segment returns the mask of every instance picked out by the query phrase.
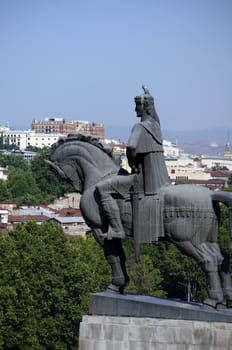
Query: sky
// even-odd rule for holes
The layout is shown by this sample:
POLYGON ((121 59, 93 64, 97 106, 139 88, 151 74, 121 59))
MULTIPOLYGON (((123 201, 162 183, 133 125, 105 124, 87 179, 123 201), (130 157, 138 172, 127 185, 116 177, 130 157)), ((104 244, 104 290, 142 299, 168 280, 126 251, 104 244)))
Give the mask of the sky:
POLYGON ((134 97, 141 94, 143 83, 147 86, 154 97, 162 128, 181 131, 215 128, 232 129, 232 0, 226 0, 71 0, 0 0, 0 126, 9 121, 10 127, 17 129, 30 129, 33 119, 42 120, 47 117, 57 117, 69 120, 86 120, 97 123, 105 123, 106 134, 124 127, 131 128, 137 121, 134 109, 134 97))

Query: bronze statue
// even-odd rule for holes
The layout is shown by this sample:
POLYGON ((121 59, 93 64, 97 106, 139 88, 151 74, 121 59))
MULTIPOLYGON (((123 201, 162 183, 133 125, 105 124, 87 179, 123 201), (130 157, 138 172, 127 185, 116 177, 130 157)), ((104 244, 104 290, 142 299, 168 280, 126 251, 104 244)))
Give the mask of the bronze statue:
POLYGON ((215 307, 219 304, 232 301, 232 287, 227 258, 218 245, 218 225, 220 210, 219 202, 224 202, 230 209, 230 227, 232 227, 232 193, 226 192, 215 193, 203 187, 192 185, 181 185, 175 186, 170 184, 164 162, 159 119, 155 111, 154 101, 148 90, 144 87, 144 94, 135 98, 137 115, 141 117, 141 123, 136 125, 133 129, 128 145, 127 153, 132 170, 132 174, 128 174, 125 170, 121 169, 109 150, 94 137, 81 134, 69 136, 58 141, 52 148, 49 156, 48 164, 68 181, 72 183, 75 189, 82 194, 80 204, 81 211, 86 222, 93 232, 94 237, 102 247, 106 258, 112 269, 112 284, 107 288, 109 292, 121 293, 129 280, 126 270, 125 261, 125 256, 121 240, 125 234, 133 237, 135 242, 135 251, 138 259, 140 242, 151 243, 157 241, 162 237, 169 239, 185 254, 193 258, 197 261, 208 276, 209 290, 209 295, 205 303, 215 307))

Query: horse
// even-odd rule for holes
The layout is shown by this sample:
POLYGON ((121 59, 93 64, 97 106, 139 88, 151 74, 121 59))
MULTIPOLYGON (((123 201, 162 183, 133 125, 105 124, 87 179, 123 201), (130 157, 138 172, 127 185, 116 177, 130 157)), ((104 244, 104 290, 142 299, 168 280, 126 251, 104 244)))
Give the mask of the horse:
MULTIPOLYGON (((226 192, 215 192, 201 186, 185 184, 179 185, 170 184, 160 189, 160 197, 163 203, 160 207, 163 232, 164 239, 172 242, 185 254, 195 259, 206 274, 208 279, 208 296, 204 303, 216 308, 221 304, 225 305, 232 300, 232 286, 228 262, 228 257, 224 251, 220 249, 218 242, 218 225, 220 217, 220 202, 225 203, 230 209, 230 228, 232 219, 232 193, 226 192)), ((96 188, 100 182, 121 174, 122 170, 119 163, 114 158, 109 150, 97 138, 82 134, 76 134, 62 138, 51 147, 46 163, 60 176, 72 184, 76 191, 81 194, 80 207, 84 220, 91 229, 96 240, 103 249, 105 258, 111 267, 112 275, 112 281, 106 292, 122 293, 129 280, 125 263, 126 259, 121 238, 108 239, 105 234, 108 224, 102 208, 96 188)), ((127 196, 113 195, 120 210, 121 219, 126 235, 133 236, 133 227, 132 218, 133 212, 131 195, 128 191, 127 196)), ((145 210, 145 214, 150 210, 151 214, 148 220, 154 221, 156 216, 152 214, 153 210, 148 201, 145 197, 144 200, 149 210, 145 210)), ((134 176, 124 171, 123 175, 129 177, 133 187, 134 176)))

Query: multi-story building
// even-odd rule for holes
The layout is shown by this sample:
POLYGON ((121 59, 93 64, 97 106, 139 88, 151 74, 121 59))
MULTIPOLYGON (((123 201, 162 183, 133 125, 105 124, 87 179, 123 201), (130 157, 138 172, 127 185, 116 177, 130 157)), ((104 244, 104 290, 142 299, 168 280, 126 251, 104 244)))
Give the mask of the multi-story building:
POLYGON ((43 133, 45 134, 58 133, 66 135, 80 132, 87 133, 97 136, 103 141, 105 137, 105 129, 103 124, 91 123, 87 121, 78 121, 80 120, 67 121, 62 118, 46 118, 41 121, 33 120, 31 127, 32 131, 36 133, 43 133))
POLYGON ((21 149, 19 150, 24 150, 29 146, 41 148, 45 147, 49 147, 53 144, 58 141, 59 137, 64 136, 63 134, 55 133, 47 133, 49 134, 43 133, 35 133, 35 131, 24 131, 12 130, 8 128, 8 131, 6 128, 2 131, 0 127, 0 137, 2 145, 17 146, 15 147, 21 149))
POLYGON ((99 137, 102 142, 105 137, 105 129, 103 124, 99 124, 91 123, 87 121, 66 121, 61 118, 45 118, 44 120, 40 121, 33 120, 31 130, 21 131, 17 130, 13 130, 8 127, 0 127, 0 143, 3 145, 15 146, 21 150, 25 150, 28 146, 40 148, 49 147, 56 142, 59 138, 68 134, 75 134, 81 132, 90 134, 99 137))

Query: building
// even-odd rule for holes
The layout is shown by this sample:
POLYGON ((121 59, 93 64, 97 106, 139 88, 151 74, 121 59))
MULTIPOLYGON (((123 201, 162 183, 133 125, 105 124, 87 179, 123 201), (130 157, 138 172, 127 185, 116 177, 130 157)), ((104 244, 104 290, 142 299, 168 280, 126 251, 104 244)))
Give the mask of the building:
POLYGON ((36 222, 38 226, 44 222, 54 221, 63 228, 64 234, 68 237, 77 236, 81 236, 85 237, 90 230, 90 229, 86 224, 82 216, 80 209, 78 208, 63 207, 62 209, 57 210, 43 205, 35 207, 30 207, 24 206, 17 208, 15 203, 7 203, 2 202, 0 205, 0 231, 2 234, 6 234, 20 224, 24 224, 31 221, 36 222))
POLYGON ((109 146, 112 147, 113 154, 118 155, 126 155, 126 144, 120 141, 121 140, 109 139, 104 139, 104 143, 109 146))
POLYGON ((69 237, 76 236, 86 236, 86 234, 90 229, 86 224, 79 209, 71 208, 64 208, 57 212, 57 213, 53 218, 52 220, 56 222, 61 226, 63 230, 65 235, 69 237))
POLYGON ((227 158, 231 159, 232 161, 232 149, 230 143, 227 143, 225 148, 224 157, 227 158))
POLYGON ((43 223, 44 222, 49 221, 50 218, 48 216, 42 215, 9 215, 8 218, 8 225, 9 225, 11 229, 18 225, 19 224, 24 224, 31 221, 35 222, 39 225, 43 223))
POLYGON ((9 214, 8 210, 0 207, 0 224, 8 224, 8 216, 9 214))
POLYGON ((0 129, 0 136, 2 145, 13 146, 20 149, 21 151, 25 150, 28 146, 33 147, 41 148, 46 147, 51 147, 51 145, 58 141, 58 139, 65 135, 56 133, 57 134, 43 134, 35 133, 35 131, 27 130, 29 131, 21 131, 8 129, 8 131, 6 128, 3 130, 0 129))
POLYGON ((0 180, 7 180, 8 176, 8 168, 0 167, 0 180))
POLYGON ((181 154, 181 149, 175 144, 169 141, 165 140, 163 140, 163 144, 164 154, 165 158, 179 158, 181 154))
POLYGON ((18 210, 17 205, 15 202, 3 201, 5 202, 0 202, 0 208, 6 210, 7 210, 9 215, 16 215, 18 214, 18 210))
POLYGON ((51 145, 58 141, 59 138, 71 134, 83 133, 90 134, 97 137, 102 141, 104 140, 105 136, 105 129, 103 124, 91 123, 87 121, 67 121, 62 118, 46 118, 41 121, 34 120, 31 126, 31 130, 27 130, 23 131, 10 129, 8 126, 0 127, 0 143, 4 149, 4 145, 14 147, 22 151, 25 151, 27 147, 34 147, 38 148, 51 147, 51 145))
POLYGON ((201 160, 202 166, 203 167, 205 167, 209 169, 215 168, 220 169, 227 169, 231 171, 232 171, 232 158, 218 157, 210 157, 202 156, 201 160))
POLYGON ((81 132, 90 134, 99 137, 103 141, 105 137, 105 129, 103 124, 91 123, 87 121, 78 121, 80 120, 67 121, 62 118, 46 118, 40 121, 34 119, 31 126, 32 131, 39 134, 64 134, 64 135, 80 133, 81 132))

